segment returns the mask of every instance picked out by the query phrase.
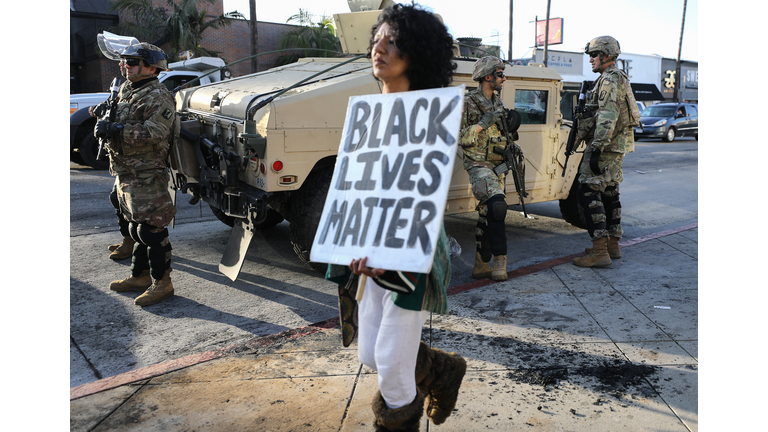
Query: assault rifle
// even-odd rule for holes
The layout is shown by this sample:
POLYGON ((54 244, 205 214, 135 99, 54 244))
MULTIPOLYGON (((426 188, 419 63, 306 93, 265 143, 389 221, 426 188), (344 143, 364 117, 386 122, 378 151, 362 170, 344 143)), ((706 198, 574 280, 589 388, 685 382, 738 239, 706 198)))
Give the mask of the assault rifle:
POLYGON ((502 119, 502 131, 507 143, 506 148, 494 147, 493 152, 504 156, 504 162, 493 169, 498 176, 511 170, 513 177, 515 188, 520 200, 525 217, 527 218, 527 212, 525 208, 524 200, 529 194, 525 191, 524 174, 524 156, 519 146, 516 145, 512 139, 512 135, 516 132, 521 123, 521 117, 515 110, 505 110, 502 119))
POLYGON ((572 126, 568 138, 565 151, 565 155, 566 157, 563 170, 561 177, 564 177, 570 155, 573 154, 578 146, 577 144, 578 128, 579 121, 584 113, 585 109, 584 109, 586 102, 586 94, 589 89, 589 81, 584 81, 582 82, 579 94, 578 102, 574 108, 573 115, 572 126))
MULTIPOLYGON (((106 102, 107 102, 107 108, 103 117, 106 117, 111 122, 115 121, 117 106, 118 93, 121 81, 119 78, 115 77, 110 84, 110 95, 106 102)), ((104 147, 107 138, 99 138, 99 144, 97 156, 97 160, 106 160, 106 153, 104 147)))

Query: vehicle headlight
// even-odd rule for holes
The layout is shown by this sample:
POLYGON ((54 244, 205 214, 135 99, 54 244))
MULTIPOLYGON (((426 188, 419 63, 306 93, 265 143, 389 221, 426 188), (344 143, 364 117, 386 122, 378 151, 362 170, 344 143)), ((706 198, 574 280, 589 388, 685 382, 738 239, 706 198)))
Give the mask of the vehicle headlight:
POLYGON ((653 124, 652 126, 656 127, 665 125, 667 123, 667 119, 662 119, 653 124))
POLYGON ((77 104, 71 103, 70 106, 70 115, 72 115, 78 108, 77 104))

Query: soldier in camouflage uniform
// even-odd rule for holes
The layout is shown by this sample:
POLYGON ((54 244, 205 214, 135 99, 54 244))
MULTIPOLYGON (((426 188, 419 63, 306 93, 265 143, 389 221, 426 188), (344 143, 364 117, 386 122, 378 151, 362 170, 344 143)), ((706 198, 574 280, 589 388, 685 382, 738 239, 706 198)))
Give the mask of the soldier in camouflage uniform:
MULTIPOLYGON (((129 223, 123 216, 120 210, 119 202, 117 196, 117 182, 116 180, 109 196, 110 202, 115 209, 119 229, 122 239, 120 243, 109 245, 108 249, 110 252, 109 258, 113 260, 123 260, 131 257, 135 243, 135 241, 131 238, 129 230, 129 223)), ((93 117, 102 118, 108 108, 108 100, 89 108, 89 114, 93 117)), ((130 85, 130 81, 124 81, 121 84, 118 93, 118 99, 124 96, 129 91, 130 85)), ((119 62, 120 75, 125 78, 127 73, 126 70, 125 60, 124 59, 119 62)))
POLYGON ((578 141, 585 140, 587 145, 579 171, 578 201, 584 211, 587 229, 594 246, 586 249, 587 255, 573 259, 575 265, 585 267, 605 267, 612 263, 611 259, 619 259, 621 255, 618 243, 623 233, 621 225, 621 205, 619 199, 619 184, 623 181, 622 166, 624 154, 634 151, 633 126, 639 124, 640 114, 627 75, 616 66, 615 62, 620 52, 619 42, 611 36, 602 36, 589 41, 584 52, 589 55, 593 71, 601 74, 587 95, 586 116, 579 122, 578 141))
POLYGON ((503 148, 507 145, 500 126, 505 117, 506 108, 498 93, 506 79, 504 75, 504 63, 497 57, 487 56, 478 60, 475 64, 472 78, 479 83, 478 87, 469 91, 466 96, 460 132, 460 145, 462 149, 464 167, 468 173, 474 196, 479 202, 477 209, 479 215, 476 231, 476 254, 472 277, 478 279, 490 276, 495 280, 507 280, 506 266, 507 242, 504 225, 507 209, 505 190, 505 174, 497 175, 492 169, 503 162, 503 156, 492 151, 494 147, 503 148), (493 268, 488 264, 493 256, 493 268))
POLYGON ((147 306, 171 297, 175 293, 170 277, 171 246, 167 228, 177 212, 169 192, 170 173, 166 163, 171 142, 179 133, 180 124, 172 95, 157 78, 158 73, 167 68, 167 56, 159 48, 147 43, 129 45, 120 54, 126 65, 126 77, 129 83, 120 93, 114 123, 105 118, 98 121, 95 128, 95 136, 107 138, 111 174, 117 176, 117 199, 121 214, 129 223, 129 233, 135 243, 132 255, 131 277, 110 283, 110 289, 117 292, 134 291, 145 291, 135 301, 136 305, 147 306))

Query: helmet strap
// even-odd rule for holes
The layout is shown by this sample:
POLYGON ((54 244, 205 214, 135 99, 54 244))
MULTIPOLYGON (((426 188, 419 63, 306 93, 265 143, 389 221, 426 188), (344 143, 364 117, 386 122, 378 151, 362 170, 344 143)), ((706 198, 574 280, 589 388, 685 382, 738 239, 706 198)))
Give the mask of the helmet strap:
POLYGON ((491 77, 490 81, 486 79, 486 81, 490 83, 493 87, 492 90, 495 91, 501 92, 502 88, 497 83, 497 78, 495 70, 494 73, 488 75, 484 78, 491 77))

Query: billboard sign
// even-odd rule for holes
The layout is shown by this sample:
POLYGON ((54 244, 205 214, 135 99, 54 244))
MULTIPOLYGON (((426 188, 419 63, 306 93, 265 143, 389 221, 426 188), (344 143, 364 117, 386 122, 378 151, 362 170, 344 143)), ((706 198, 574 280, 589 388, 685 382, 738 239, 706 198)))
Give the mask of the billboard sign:
MULTIPOLYGON (((563 25, 564 21, 563 18, 551 18, 549 21, 549 35, 547 43, 548 45, 563 44, 563 25)), ((544 46, 545 44, 546 20, 536 20, 536 46, 544 46)))

